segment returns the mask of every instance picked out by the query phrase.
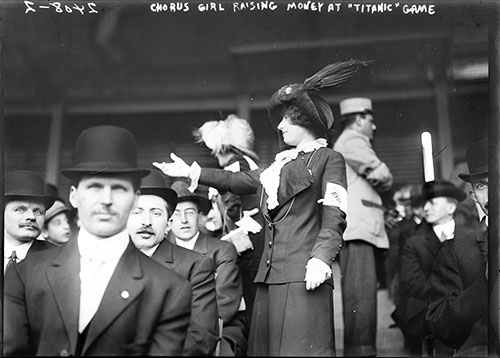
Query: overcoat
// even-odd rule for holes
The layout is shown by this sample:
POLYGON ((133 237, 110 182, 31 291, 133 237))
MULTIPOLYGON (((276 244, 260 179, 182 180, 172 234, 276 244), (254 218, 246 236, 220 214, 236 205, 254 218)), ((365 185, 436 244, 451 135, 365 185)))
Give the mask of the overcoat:
MULTIPOLYGON (((190 284, 177 274, 141 253, 130 240, 112 275, 97 311, 88 327, 88 331, 81 355, 141 355, 148 354, 181 355, 190 319, 191 293, 190 284)), ((26 356, 41 355, 53 356, 62 355, 75 355, 77 346, 80 297, 80 259, 77 240, 72 240, 65 245, 36 253, 8 269, 5 276, 4 345, 4 354, 8 356, 22 355, 26 356)))
MULTIPOLYGON (((329 148, 320 148, 310 153, 299 152, 297 158, 282 166, 277 196, 279 205, 275 208, 269 211, 266 203, 268 196, 259 181, 261 170, 233 173, 210 169, 201 169, 200 183, 238 194, 250 194, 257 193, 260 198, 260 208, 266 221, 265 230, 265 244, 256 279, 256 283, 265 284, 257 289, 270 285, 302 285, 289 291, 300 289, 305 293, 299 295, 274 297, 272 292, 264 294, 267 301, 280 306, 268 312, 255 311, 255 307, 260 306, 258 290, 253 313, 250 338, 264 335, 268 341, 258 343, 264 349, 256 348, 251 341, 249 354, 264 355, 282 354, 305 355, 332 355, 335 349, 330 343, 334 335, 333 320, 333 309, 331 305, 333 279, 327 281, 330 296, 326 295, 325 290, 306 291, 304 280, 305 276, 305 267, 311 257, 315 257, 330 265, 337 256, 343 245, 342 234, 345 228, 345 213, 338 206, 321 204, 318 200, 323 199, 330 183, 346 189, 345 163, 342 155, 329 148), (307 329, 311 326, 303 320, 314 316, 321 317, 326 323, 314 325, 325 329, 320 330, 307 329), (292 298, 294 306, 314 311, 318 315, 297 315, 287 305, 292 298), (284 324, 293 328, 296 333, 292 339, 282 334, 284 324), (323 343, 308 345, 309 339, 323 343), (319 294, 322 298, 316 299, 319 294)), ((340 200, 339 192, 328 194, 340 200)))
MULTIPOLYGON (((487 231, 476 230, 475 232, 458 236, 449 242, 445 242, 436 259, 436 263, 430 278, 431 287, 426 318, 432 332, 439 340, 453 348, 460 348, 468 338, 475 323, 488 314, 488 285, 486 277, 486 266, 488 254, 487 243, 487 231)), ((483 337, 485 341, 487 337, 483 337)))
POLYGON ((349 191, 348 199, 347 218, 348 224, 344 234, 344 240, 363 240, 381 249, 389 249, 389 243, 384 224, 384 212, 381 208, 382 200, 377 190, 384 191, 392 187, 393 177, 387 167, 377 156, 373 149, 368 137, 352 129, 346 127, 335 142, 334 149, 338 151, 344 156, 346 163, 346 172, 349 191), (367 178, 370 173, 373 178, 371 183, 367 178))
POLYGON ((218 318, 215 285, 215 267, 213 261, 209 258, 198 253, 173 244, 167 240, 163 240, 159 245, 151 257, 175 272, 191 283, 192 293, 191 316, 188 332, 184 346, 183 356, 207 356, 214 354, 218 336, 217 316, 218 318))

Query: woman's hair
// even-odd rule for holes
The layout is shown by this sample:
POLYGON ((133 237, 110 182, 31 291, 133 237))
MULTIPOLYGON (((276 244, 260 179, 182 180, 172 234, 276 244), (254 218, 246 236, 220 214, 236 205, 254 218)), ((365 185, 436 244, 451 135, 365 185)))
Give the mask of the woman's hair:
POLYGON ((284 109, 283 113, 283 117, 288 117, 291 123, 302 127, 306 129, 316 138, 325 137, 326 133, 325 134, 323 129, 317 125, 306 116, 297 106, 291 105, 284 109))

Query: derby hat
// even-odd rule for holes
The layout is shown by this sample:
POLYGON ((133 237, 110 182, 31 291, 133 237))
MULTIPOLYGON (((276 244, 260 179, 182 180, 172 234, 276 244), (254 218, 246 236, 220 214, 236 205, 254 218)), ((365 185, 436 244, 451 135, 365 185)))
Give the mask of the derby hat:
POLYGON ((44 202, 45 208, 49 208, 54 202, 56 198, 50 195, 47 190, 44 180, 36 172, 25 170, 19 170, 6 173, 4 180, 4 196, 6 201, 19 200, 35 200, 44 202))
POLYGON ((488 138, 484 138, 480 140, 475 142, 468 147, 466 154, 466 159, 468 167, 469 173, 467 174, 458 174, 459 178, 465 181, 470 183, 473 177, 480 175, 488 174, 488 138))
POLYGON ((83 175, 128 174, 132 174, 144 177, 150 173, 150 169, 140 168, 137 167, 137 145, 134 137, 128 130, 116 126, 104 125, 89 128, 81 132, 76 141, 74 153, 74 166, 60 171, 66 177, 72 178, 83 175))
POLYGON ((359 113, 373 113, 372 104, 371 99, 366 98, 357 97, 359 98, 350 98, 343 100, 339 103, 340 113, 342 116, 350 114, 359 113))
POLYGON ((208 198, 191 192, 188 188, 188 184, 184 181, 179 180, 172 183, 171 187, 177 194, 178 199, 178 203, 187 201, 194 202, 198 206, 198 210, 204 214, 208 214, 208 213, 212 207, 212 203, 208 198))
POLYGON ((155 195, 160 197, 164 199, 167 203, 171 211, 170 215, 175 209, 178 201, 177 193, 173 190, 167 187, 164 179, 160 171, 156 170, 151 170, 150 174, 142 179, 140 190, 141 195, 155 195))
POLYGON ((302 83, 289 84, 282 87, 271 96, 268 107, 268 113, 271 123, 276 127, 282 118, 284 110, 291 106, 299 108, 309 120, 322 130, 328 136, 334 123, 334 118, 332 110, 328 104, 317 92, 323 88, 336 86, 344 82, 352 76, 357 71, 360 66, 365 66, 370 62, 351 59, 351 60, 328 65, 324 68, 312 76, 308 78, 302 83))
POLYGON ((460 202, 466 199, 466 194, 452 183, 447 181, 431 181, 423 184, 422 189, 422 196, 425 201, 438 197, 448 197, 456 199, 459 203, 460 202))

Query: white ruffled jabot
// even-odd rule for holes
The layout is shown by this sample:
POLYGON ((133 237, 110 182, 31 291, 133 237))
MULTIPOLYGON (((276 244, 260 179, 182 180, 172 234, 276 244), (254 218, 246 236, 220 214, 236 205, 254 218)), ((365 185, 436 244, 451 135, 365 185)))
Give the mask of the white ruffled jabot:
POLYGON ((320 148, 327 146, 327 140, 323 138, 319 138, 315 140, 301 143, 295 148, 278 153, 275 157, 275 161, 266 169, 260 174, 260 181, 268 197, 267 202, 268 210, 272 210, 279 205, 278 198, 278 191, 280 180, 281 169, 289 162, 297 158, 298 154, 302 152, 305 153, 311 152, 320 148))

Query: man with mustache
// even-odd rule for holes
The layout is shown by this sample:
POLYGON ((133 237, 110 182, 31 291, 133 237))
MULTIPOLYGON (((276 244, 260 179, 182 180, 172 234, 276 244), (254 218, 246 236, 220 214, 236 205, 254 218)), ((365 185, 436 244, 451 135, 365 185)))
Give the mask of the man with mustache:
POLYGON ((77 236, 64 245, 40 252, 7 270, 5 278, 4 341, 3 352, 4 356, 84 356, 181 355, 190 319, 191 289, 189 282, 137 250, 131 241, 126 229, 128 216, 137 203, 141 178, 149 174, 150 170, 137 167, 136 140, 128 130, 114 126, 98 126, 84 130, 77 139, 75 146, 75 165, 61 172, 71 180, 69 201, 78 211, 80 229, 77 236))
POLYGON ((45 211, 54 203, 54 198, 46 193, 43 179, 37 174, 31 171, 20 170, 7 173, 5 177, 5 187, 4 198, 5 202, 4 219, 4 275, 8 266, 21 261, 35 252, 47 249, 53 246, 47 242, 35 239, 39 236, 44 225, 45 211))
POLYGON ((191 283, 192 291, 191 318, 187 337, 184 345, 183 356, 208 356, 214 353, 218 338, 217 325, 217 310, 215 284, 215 266, 211 259, 198 253, 173 244, 165 240, 168 230, 168 221, 177 204, 177 194, 171 189, 166 187, 162 174, 155 169, 141 181, 141 194, 138 200, 137 207, 132 210, 128 220, 127 229, 136 247, 146 255, 154 259, 180 275, 191 283))

